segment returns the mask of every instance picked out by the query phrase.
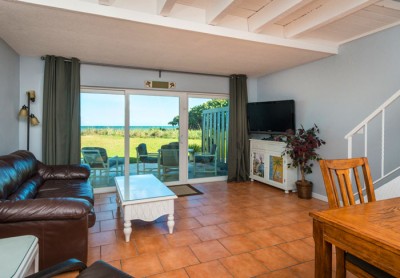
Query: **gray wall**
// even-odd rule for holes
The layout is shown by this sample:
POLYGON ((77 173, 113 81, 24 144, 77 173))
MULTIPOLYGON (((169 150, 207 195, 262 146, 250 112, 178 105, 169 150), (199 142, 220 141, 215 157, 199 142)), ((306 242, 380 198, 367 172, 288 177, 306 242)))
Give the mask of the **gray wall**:
MULTIPOLYGON (((40 123, 38 126, 30 126, 30 151, 35 155, 37 159, 41 160, 42 156, 42 129, 43 111, 42 107, 43 101, 43 89, 44 67, 44 62, 38 57, 32 57, 20 56, 20 106, 27 103, 26 91, 31 90, 36 90, 36 101, 31 104, 31 112, 39 119, 40 123)), ((26 121, 20 121, 19 128, 19 145, 20 149, 26 149, 27 141, 26 131, 27 125, 26 121)))
POLYGON ((0 117, 1 118, 0 125, 0 155, 7 154, 18 149, 18 118, 17 116, 20 108, 19 103, 19 55, 0 38, 0 117))
POLYGON ((114 67, 87 65, 81 65, 81 86, 88 86, 110 87, 121 88, 145 89, 144 85, 145 81, 172 81, 176 82, 176 90, 181 91, 212 93, 229 93, 229 79, 224 77, 218 77, 189 74, 185 74, 166 72, 161 72, 161 79, 158 71, 139 70, 114 67))
MULTIPOLYGON (((323 158, 340 158, 347 157, 347 142, 343 137, 398 90, 400 89, 400 27, 398 26, 343 45, 340 50, 338 55, 264 77, 259 78, 257 86, 257 101, 281 100, 286 99, 294 99, 296 104, 296 124, 298 128, 302 123, 306 129, 315 123, 320 127, 321 137, 328 142, 320 151, 323 158)), ((314 173, 307 177, 314 182, 314 194, 326 195, 319 167, 315 164, 314 173)), ((397 132, 397 136, 391 138, 398 138, 400 131, 398 119, 395 126, 391 128, 397 132)))
MULTIPOLYGON (((110 87, 121 88, 125 88, 144 89, 144 82, 148 80, 151 81, 171 81, 176 82, 176 90, 180 91, 206 93, 220 93, 225 94, 229 93, 229 79, 225 77, 219 77, 191 74, 187 74, 168 72, 161 72, 161 77, 159 77, 159 72, 155 71, 139 70, 124 68, 90 65, 81 65, 81 86, 88 86, 110 87)), ((249 96, 257 96, 257 78, 248 78, 248 86, 249 96)))

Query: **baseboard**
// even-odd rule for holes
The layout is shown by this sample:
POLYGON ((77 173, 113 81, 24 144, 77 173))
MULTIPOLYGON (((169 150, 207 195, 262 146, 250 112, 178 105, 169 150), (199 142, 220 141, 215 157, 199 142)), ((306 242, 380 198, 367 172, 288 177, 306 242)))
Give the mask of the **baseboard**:
MULTIPOLYGON (((208 182, 217 181, 226 181, 227 176, 220 176, 222 177, 206 178, 194 179, 190 181, 192 184, 208 182)), ((116 192, 116 187, 114 186, 109 186, 111 187, 94 188, 94 193, 96 194, 107 193, 116 192)), ((328 202, 328 200, 326 196, 319 194, 313 192, 312 195, 313 198, 323 201, 328 202)), ((168 182, 170 183, 166 183, 166 185, 176 185, 172 182, 168 182)))
POLYGON ((323 201, 328 202, 328 198, 326 196, 318 194, 313 192, 312 195, 313 198, 323 201))

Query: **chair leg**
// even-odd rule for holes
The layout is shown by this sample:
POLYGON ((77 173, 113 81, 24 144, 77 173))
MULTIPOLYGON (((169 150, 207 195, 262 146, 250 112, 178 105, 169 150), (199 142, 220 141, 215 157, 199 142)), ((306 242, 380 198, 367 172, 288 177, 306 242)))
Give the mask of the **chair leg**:
POLYGON ((90 180, 92 184, 93 187, 96 181, 96 174, 97 170, 93 170, 92 168, 90 175, 90 180))
POLYGON ((117 175, 122 175, 122 169, 123 165, 118 163, 118 162, 117 160, 116 169, 116 175, 119 176, 117 175))
POLYGON ((108 169, 105 170, 106 175, 104 177, 106 184, 108 184, 110 174, 110 170, 108 169))

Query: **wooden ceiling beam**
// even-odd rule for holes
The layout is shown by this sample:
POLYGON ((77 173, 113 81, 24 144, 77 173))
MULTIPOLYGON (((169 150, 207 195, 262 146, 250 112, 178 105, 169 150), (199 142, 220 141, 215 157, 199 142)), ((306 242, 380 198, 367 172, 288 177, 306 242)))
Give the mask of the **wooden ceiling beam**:
POLYGON ((115 2, 117 0, 98 0, 99 4, 108 6, 112 6, 115 2))
POLYGON ((206 20, 207 24, 213 25, 217 25, 220 21, 226 14, 227 9, 236 1, 232 0, 216 0, 214 1, 209 1, 212 3, 206 10, 206 20))
POLYGON ((259 32, 267 25, 274 22, 278 18, 285 15, 290 13, 295 10, 304 3, 304 0, 275 0, 265 6, 252 16, 248 20, 248 24, 250 32, 259 32))
POLYGON ((400 10, 400 1, 394 2, 396 1, 388 0, 385 0, 381 1, 377 3, 376 4, 376 5, 387 8, 398 10, 400 10))
POLYGON ((169 16, 171 12, 172 9, 177 1, 178 0, 158 0, 157 3, 157 11, 159 15, 165 16, 169 16))
POLYGON ((374 3, 379 1, 377 0, 331 0, 326 3, 318 8, 311 11, 307 14, 297 19, 285 26, 284 30, 284 34, 286 38, 293 38, 297 37, 306 32, 314 30, 346 16, 374 3))

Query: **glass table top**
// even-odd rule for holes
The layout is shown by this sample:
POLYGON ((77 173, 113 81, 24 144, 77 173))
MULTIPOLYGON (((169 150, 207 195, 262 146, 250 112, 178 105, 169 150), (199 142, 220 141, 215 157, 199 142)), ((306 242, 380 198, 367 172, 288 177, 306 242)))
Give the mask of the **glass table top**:
POLYGON ((33 246, 38 241, 36 237, 31 235, 22 236, 0 239, 0 277, 13 277, 24 261, 26 261, 28 252, 33 246))
POLYGON ((140 201, 140 200, 157 198, 176 197, 175 193, 171 191, 168 187, 155 177, 154 175, 149 174, 147 175, 123 176, 115 177, 116 186, 120 197, 122 202, 133 201, 140 201))

